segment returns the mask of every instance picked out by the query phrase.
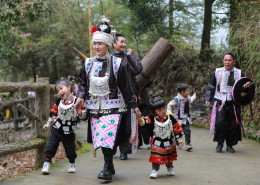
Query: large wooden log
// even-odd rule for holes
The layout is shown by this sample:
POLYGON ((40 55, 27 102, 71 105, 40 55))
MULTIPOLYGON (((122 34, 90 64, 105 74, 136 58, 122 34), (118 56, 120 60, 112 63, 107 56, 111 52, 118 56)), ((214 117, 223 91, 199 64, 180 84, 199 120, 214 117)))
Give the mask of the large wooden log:
POLYGON ((46 142, 42 139, 35 139, 37 140, 32 140, 24 143, 6 144, 0 146, 0 157, 1 157, 12 154, 19 152, 22 152, 27 150, 40 148, 46 142))
POLYGON ((149 78, 153 76, 160 67, 165 60, 170 54, 174 49, 174 48, 168 41, 163 38, 160 38, 153 47, 146 55, 142 60, 141 62, 143 66, 143 73, 137 76, 137 82, 139 86, 139 91, 140 91, 144 88, 146 84, 149 80, 149 78))

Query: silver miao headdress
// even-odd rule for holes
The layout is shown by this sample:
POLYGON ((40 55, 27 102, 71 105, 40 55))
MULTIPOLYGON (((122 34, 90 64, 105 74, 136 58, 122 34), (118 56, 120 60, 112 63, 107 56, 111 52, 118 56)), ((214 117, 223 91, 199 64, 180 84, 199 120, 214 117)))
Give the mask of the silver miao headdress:
POLYGON ((102 42, 108 45, 108 46, 112 46, 113 40, 114 42, 114 37, 116 32, 115 30, 111 30, 112 25, 109 25, 110 21, 110 20, 103 15, 101 18, 101 23, 98 24, 97 28, 98 30, 93 33, 92 42, 102 42))

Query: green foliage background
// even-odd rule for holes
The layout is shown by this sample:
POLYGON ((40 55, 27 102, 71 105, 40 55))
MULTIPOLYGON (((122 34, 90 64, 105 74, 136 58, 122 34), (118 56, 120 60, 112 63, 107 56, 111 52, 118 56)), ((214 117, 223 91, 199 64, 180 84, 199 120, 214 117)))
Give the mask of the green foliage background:
MULTIPOLYGON (((209 77, 213 72, 215 67, 222 65, 222 54, 226 51, 235 51, 240 68, 254 80, 256 88, 256 97, 253 103, 254 113, 254 121, 248 119, 249 111, 247 107, 244 116, 245 125, 250 136, 256 138, 260 135, 259 130, 259 114, 260 110, 259 93, 260 74, 259 69, 259 39, 259 5, 253 1, 237 1, 236 21, 230 23, 229 11, 222 19, 216 12, 229 9, 231 1, 221 0, 216 0, 213 5, 212 33, 226 24, 230 25, 228 41, 228 46, 223 44, 217 45, 212 37, 212 60, 203 62, 198 58, 203 24, 204 0, 174 0, 173 12, 169 12, 170 6, 169 1, 153 0, 101 0, 97 1, 91 0, 91 7, 92 15, 91 24, 96 25, 103 14, 111 20, 111 24, 115 27, 118 33, 123 33, 127 39, 127 47, 132 48, 141 60, 160 37, 164 37, 175 47, 175 51, 171 54, 158 71, 154 78, 154 84, 150 92, 162 95, 168 102, 176 93, 176 87, 178 83, 183 82, 190 84, 192 92, 196 91, 200 101, 204 101, 204 93, 209 77), (173 25, 169 29, 170 14, 173 18, 173 25)), ((63 77, 76 76, 84 62, 72 48, 75 47, 86 55, 89 56, 88 1, 84 0, 11 0, 0 0, 0 81, 35 81, 37 77, 50 77, 50 84, 63 77)))

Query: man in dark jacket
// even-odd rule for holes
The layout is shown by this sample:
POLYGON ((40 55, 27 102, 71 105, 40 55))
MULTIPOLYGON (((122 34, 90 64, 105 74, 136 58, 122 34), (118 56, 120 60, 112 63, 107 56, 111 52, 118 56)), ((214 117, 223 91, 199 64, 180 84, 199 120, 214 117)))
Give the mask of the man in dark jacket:
MULTIPOLYGON (((129 76, 131 76, 130 83, 131 87, 137 98, 138 94, 138 86, 136 80, 136 75, 140 74, 143 68, 137 56, 133 54, 133 50, 128 48, 126 53, 125 49, 126 51, 126 41, 125 37, 121 34, 116 34, 115 40, 113 44, 114 51, 113 54, 114 56, 122 58, 122 62, 123 64, 127 64, 128 68, 129 76)), ((119 145, 120 153, 120 159, 122 160, 126 160, 127 158, 127 154, 128 154, 132 153, 131 148, 131 144, 129 143, 129 139, 131 135, 131 109, 130 109, 122 116, 120 132, 121 130, 120 136, 121 136, 119 141, 120 141, 119 145)))

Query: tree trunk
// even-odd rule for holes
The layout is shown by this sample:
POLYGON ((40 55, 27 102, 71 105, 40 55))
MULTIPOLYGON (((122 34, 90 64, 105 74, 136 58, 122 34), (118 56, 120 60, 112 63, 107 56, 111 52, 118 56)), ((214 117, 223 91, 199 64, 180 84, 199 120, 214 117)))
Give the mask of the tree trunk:
POLYGON ((100 0, 101 11, 101 15, 104 15, 103 4, 103 0, 100 0))
POLYGON ((204 7, 204 22, 202 38, 201 44, 200 57, 202 61, 206 61, 211 60, 211 56, 210 39, 210 35, 212 19, 212 6, 215 0, 205 0, 204 7))
POLYGON ((37 66, 34 60, 34 56, 33 58, 32 65, 33 63, 32 70, 34 82, 36 82, 37 74, 36 70, 37 66))
POLYGON ((88 14, 89 20, 88 18, 89 26, 89 31, 88 29, 89 34, 89 38, 90 52, 90 57, 93 57, 95 55, 93 53, 92 40, 91 25, 91 11, 90 0, 88 0, 88 14))
POLYGON ((174 3, 174 1, 173 0, 169 0, 169 38, 172 38, 173 34, 173 13, 174 7, 173 9, 174 3))
MULTIPOLYGON (((236 30, 235 21, 236 21, 238 17, 237 17, 239 13, 238 3, 242 2, 242 0, 230 0, 230 10, 229 23, 229 25, 230 23, 229 28, 232 28, 232 32, 231 29, 229 31, 231 36, 236 30)), ((234 44, 229 41, 229 44, 232 45, 234 44)))
POLYGON ((138 56, 140 58, 142 58, 139 48, 138 38, 137 33, 135 33, 135 37, 136 45, 138 56))

